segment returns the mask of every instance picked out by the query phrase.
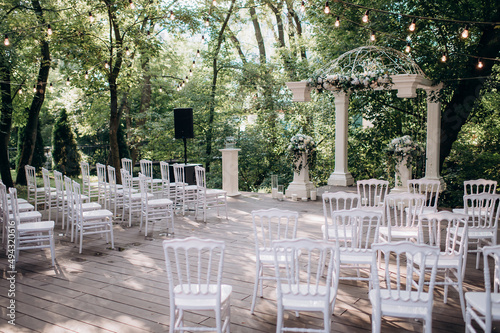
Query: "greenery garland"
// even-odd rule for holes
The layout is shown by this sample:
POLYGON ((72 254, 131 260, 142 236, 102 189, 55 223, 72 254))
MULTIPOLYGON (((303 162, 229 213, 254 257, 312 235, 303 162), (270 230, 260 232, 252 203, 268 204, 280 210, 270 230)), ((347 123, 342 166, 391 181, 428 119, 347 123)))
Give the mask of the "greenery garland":
POLYGON ((296 134, 290 139, 290 143, 288 146, 288 150, 293 162, 295 172, 299 172, 305 167, 314 165, 316 158, 316 149, 317 145, 312 137, 302 134, 296 134), (306 157, 305 161, 301 158, 305 152, 306 157))
POLYGON ((351 92, 357 90, 373 90, 374 88, 381 87, 387 90, 393 83, 390 75, 393 74, 391 70, 386 69, 384 70, 377 70, 364 72, 357 75, 342 75, 338 74, 328 75, 318 75, 308 80, 310 86, 318 92, 321 92, 325 90, 341 90, 345 92, 351 92))

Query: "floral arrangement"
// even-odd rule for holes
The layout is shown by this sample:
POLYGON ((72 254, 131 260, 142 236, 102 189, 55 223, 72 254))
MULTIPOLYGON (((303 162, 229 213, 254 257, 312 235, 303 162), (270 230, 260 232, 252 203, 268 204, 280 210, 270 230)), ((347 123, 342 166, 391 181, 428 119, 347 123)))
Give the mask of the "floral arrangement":
POLYGON ((407 166, 410 166, 412 162, 414 157, 421 156, 425 152, 424 147, 413 141, 409 135, 405 135, 394 139, 389 143, 387 147, 387 151, 397 162, 402 159, 407 158, 407 166))
POLYGON ((308 80, 310 86, 318 92, 322 92, 324 90, 341 90, 345 92, 349 92, 355 90, 369 90, 378 87, 388 88, 392 84, 391 73, 387 70, 376 70, 372 71, 368 71, 355 75, 336 75, 338 74, 323 76, 317 76, 308 80))
POLYGON ((290 139, 290 143, 288 146, 288 150, 292 158, 294 165, 294 170, 299 173, 303 167, 309 166, 313 164, 315 160, 316 156, 316 144, 312 137, 302 134, 296 134, 290 139), (305 162, 301 159, 304 152, 307 158, 305 162))

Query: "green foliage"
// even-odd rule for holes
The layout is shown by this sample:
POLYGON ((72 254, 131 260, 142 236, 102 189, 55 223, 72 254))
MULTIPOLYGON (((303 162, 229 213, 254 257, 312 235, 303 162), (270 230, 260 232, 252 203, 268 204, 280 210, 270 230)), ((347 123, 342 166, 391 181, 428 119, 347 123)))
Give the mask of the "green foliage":
POLYGON ((62 109, 53 127, 53 148, 52 152, 53 162, 55 169, 59 170, 64 174, 70 176, 77 176, 80 172, 80 156, 75 138, 68 120, 68 115, 65 109, 62 109))
MULTIPOLYGON (((41 125, 38 121, 37 130, 37 134, 35 144, 35 148, 33 154, 32 160, 30 165, 35 167, 37 170, 45 166, 46 160, 44 149, 44 143, 43 138, 41 132, 41 125)), ((19 153, 26 134, 24 128, 20 128, 17 133, 18 133, 17 145, 16 165, 19 163, 20 153, 19 153)))

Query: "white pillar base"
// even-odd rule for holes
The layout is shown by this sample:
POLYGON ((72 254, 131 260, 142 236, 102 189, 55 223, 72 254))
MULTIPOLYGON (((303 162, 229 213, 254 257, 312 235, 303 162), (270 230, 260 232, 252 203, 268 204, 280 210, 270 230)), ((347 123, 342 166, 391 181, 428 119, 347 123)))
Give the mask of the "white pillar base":
POLYGON ((238 152, 242 149, 219 149, 222 153, 222 172, 223 186, 223 190, 227 191, 227 196, 236 196, 241 194, 238 190, 238 152))
POLYGON ((285 196, 291 198, 293 194, 297 194, 297 199, 299 200, 302 198, 310 198, 311 196, 310 194, 311 190, 315 190, 316 189, 313 183, 309 181, 305 182, 294 182, 290 183, 288 187, 285 192, 285 196))
POLYGON ((354 179, 351 174, 350 172, 345 173, 333 172, 330 176, 327 183, 328 185, 339 186, 350 186, 354 184, 354 179))

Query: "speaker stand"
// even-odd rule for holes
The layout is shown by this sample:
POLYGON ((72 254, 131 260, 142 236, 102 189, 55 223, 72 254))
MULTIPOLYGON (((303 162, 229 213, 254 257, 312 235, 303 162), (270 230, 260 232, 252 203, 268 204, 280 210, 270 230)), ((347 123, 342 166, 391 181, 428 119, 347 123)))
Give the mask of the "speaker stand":
POLYGON ((184 164, 187 165, 187 141, 186 137, 183 137, 184 147, 184 164))

